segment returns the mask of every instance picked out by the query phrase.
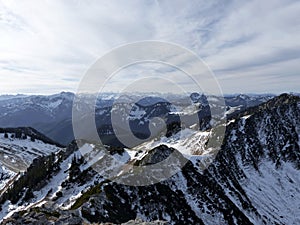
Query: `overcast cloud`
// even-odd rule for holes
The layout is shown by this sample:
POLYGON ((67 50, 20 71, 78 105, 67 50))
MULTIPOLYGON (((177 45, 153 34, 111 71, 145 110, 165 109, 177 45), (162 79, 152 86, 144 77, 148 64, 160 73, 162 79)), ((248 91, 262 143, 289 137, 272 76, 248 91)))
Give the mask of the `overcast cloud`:
POLYGON ((263 1, 259 0, 243 1, 201 1, 197 0, 193 1, 144 1, 140 0, 116 1, 94 1, 90 0, 82 1, 8 1, 2 0, 0 4, 0 93, 40 93, 47 94, 63 91, 76 91, 78 85, 86 70, 100 57, 112 48, 131 42, 146 40, 159 40, 177 43, 193 51, 207 63, 218 79, 224 93, 250 93, 256 92, 263 93, 300 92, 300 62, 300 1, 280 0, 263 1))

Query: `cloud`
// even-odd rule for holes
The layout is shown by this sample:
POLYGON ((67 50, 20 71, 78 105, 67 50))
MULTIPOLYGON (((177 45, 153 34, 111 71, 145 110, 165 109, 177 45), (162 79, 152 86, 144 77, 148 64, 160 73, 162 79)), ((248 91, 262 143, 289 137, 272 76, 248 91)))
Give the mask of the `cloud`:
MULTIPOLYGON (((287 0, 257 1, 218 0, 206 1, 192 1, 175 0, 171 2, 163 0, 152 1, 132 0, 124 2, 116 1, 98 1, 94 0, 84 1, 54 1, 1 1, 0 6, 0 93, 51 93, 63 90, 75 91, 82 77, 88 68, 100 57, 111 49, 127 43, 144 40, 157 40, 173 42, 190 49, 203 58, 215 73, 224 92, 228 93, 239 92, 275 92, 292 91, 299 92, 300 70, 298 64, 300 53, 300 18, 297 14, 300 10, 300 2, 287 0)), ((187 81, 182 78, 177 81, 186 86, 187 81)))

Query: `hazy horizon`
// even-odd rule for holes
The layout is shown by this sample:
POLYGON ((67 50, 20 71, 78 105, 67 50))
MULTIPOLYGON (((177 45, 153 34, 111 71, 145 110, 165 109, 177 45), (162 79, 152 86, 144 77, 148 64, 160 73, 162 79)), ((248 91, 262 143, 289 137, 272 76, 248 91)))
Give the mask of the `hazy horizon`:
MULTIPOLYGON (((63 90, 59 92, 50 93, 44 94, 46 93, 0 93, 0 96, 49 96, 58 95, 64 93, 76 94, 76 92, 75 92, 63 90)), ((294 94, 299 95, 300 93, 300 92, 285 92, 275 93, 261 92, 253 93, 255 92, 249 93, 245 93, 239 92, 241 93, 223 93, 223 96, 228 96, 247 95, 262 95, 260 96, 267 95, 272 95, 277 96, 283 94, 294 94)), ((161 92, 129 92, 127 93, 122 93, 123 94, 133 93, 134 94, 144 94, 163 95, 167 94, 174 95, 182 95, 177 93, 161 92)), ((102 92, 102 94, 120 94, 120 93, 114 92, 102 92)), ((186 94, 198 93, 202 94, 202 92, 190 92, 186 94)), ((96 94, 98 95, 100 93, 85 93, 88 94, 96 94)))

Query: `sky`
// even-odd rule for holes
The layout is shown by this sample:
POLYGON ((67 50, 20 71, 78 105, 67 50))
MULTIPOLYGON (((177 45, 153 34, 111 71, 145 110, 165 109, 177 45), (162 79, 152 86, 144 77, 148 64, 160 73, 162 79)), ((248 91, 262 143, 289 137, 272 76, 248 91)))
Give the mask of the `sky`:
MULTIPOLYGON (((63 1, 59 0, 24 1, 0 0, 0 94, 49 94, 65 91, 76 92, 81 80, 90 67, 100 58, 113 49, 126 44, 146 40, 153 40, 174 43, 190 50, 202 59, 214 74, 223 93, 269 93, 300 92, 300 15, 300 1, 284 0, 235 0, 213 0, 209 1, 195 0, 164 0, 160 1, 140 0, 119 1, 115 0, 77 0, 63 1)), ((138 76, 134 73, 148 74, 150 67, 146 66, 143 71, 142 67, 126 71, 121 71, 119 80, 107 91, 116 91, 125 87, 123 81, 138 76)), ((188 82, 183 79, 178 79, 176 85, 180 86, 188 82)), ((159 72, 167 70, 164 68, 159 72)))

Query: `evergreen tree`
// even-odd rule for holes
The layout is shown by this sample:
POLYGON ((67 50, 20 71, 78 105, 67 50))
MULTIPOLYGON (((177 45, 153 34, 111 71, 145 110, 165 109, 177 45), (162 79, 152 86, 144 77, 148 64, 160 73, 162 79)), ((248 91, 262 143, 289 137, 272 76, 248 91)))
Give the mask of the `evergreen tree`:
POLYGON ((79 167, 80 165, 76 156, 75 154, 74 157, 72 159, 71 165, 69 171, 69 177, 70 181, 75 181, 76 177, 77 179, 78 174, 80 174, 80 169, 79 167))
POLYGON ((34 196, 33 191, 32 193, 32 189, 28 189, 26 192, 26 193, 23 200, 26 201, 27 201, 33 198, 34 196))
POLYGON ((15 137, 19 139, 21 139, 22 136, 22 132, 18 131, 15 132, 15 137))

